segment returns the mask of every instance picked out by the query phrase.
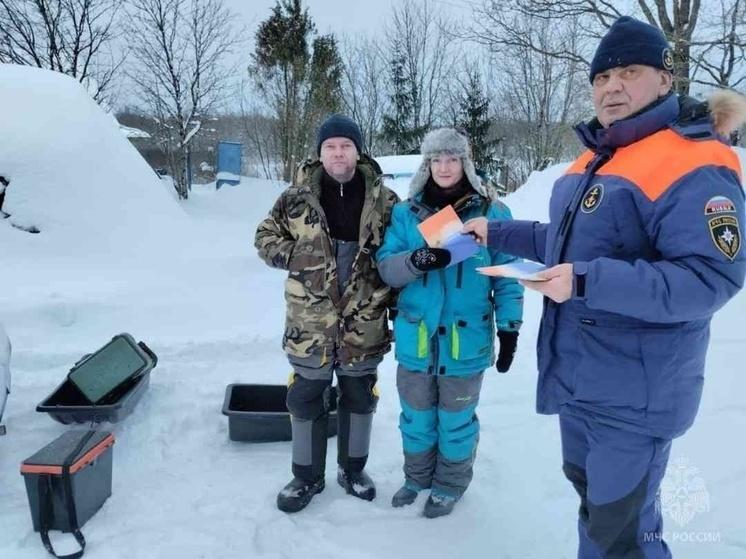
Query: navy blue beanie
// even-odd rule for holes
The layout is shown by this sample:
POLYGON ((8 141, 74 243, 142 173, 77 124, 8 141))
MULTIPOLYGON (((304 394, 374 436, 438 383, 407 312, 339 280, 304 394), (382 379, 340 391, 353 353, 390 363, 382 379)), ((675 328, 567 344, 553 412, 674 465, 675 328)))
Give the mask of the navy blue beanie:
POLYGON ((317 132, 317 155, 320 155, 321 145, 325 140, 334 137, 343 137, 348 138, 353 141, 359 153, 362 153, 363 140, 361 131, 358 125, 352 119, 340 114, 333 114, 322 123, 317 132))
POLYGON ((673 60, 670 47, 662 31, 656 27, 628 16, 624 16, 617 19, 601 40, 591 63, 589 76, 592 83, 595 76, 599 73, 615 67, 639 64, 669 71, 673 71, 673 60))

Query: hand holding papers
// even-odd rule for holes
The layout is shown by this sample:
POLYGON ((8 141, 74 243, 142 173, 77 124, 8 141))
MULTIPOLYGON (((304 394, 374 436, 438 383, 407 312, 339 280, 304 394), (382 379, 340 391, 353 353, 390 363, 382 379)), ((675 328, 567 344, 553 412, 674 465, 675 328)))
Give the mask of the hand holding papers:
POLYGON ((433 248, 441 248, 449 250, 451 254, 451 260, 449 267, 465 260, 478 252, 479 246, 471 235, 461 233, 464 225, 453 208, 449 205, 421 223, 418 227, 428 245, 433 248))

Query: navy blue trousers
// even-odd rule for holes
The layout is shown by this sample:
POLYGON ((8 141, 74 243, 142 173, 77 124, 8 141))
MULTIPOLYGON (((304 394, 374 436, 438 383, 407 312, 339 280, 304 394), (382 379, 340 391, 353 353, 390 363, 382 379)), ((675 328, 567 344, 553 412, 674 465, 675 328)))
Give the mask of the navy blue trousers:
POLYGON ((662 537, 662 522, 658 492, 665 472, 670 453, 671 441, 619 429, 582 416, 561 411, 560 420, 564 474, 572 483, 580 498, 578 525, 579 542, 578 559, 671 559, 671 554, 662 537))

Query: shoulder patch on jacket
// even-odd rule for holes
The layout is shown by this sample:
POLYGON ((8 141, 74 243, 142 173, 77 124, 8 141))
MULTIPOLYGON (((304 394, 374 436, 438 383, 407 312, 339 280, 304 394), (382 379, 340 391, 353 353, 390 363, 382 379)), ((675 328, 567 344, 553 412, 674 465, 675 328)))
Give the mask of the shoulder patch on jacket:
POLYGON ((712 217, 708 221, 708 226, 712 240, 716 248, 731 261, 734 261, 741 247, 741 236, 739 223, 737 217, 732 215, 712 217))
POLYGON ((676 182, 689 173, 699 168, 711 166, 728 168, 741 179, 740 162, 735 152, 718 140, 691 141, 669 129, 665 129, 631 145, 618 149, 613 158, 598 170, 597 176, 615 175, 626 179, 634 184, 652 201, 657 200, 676 182))

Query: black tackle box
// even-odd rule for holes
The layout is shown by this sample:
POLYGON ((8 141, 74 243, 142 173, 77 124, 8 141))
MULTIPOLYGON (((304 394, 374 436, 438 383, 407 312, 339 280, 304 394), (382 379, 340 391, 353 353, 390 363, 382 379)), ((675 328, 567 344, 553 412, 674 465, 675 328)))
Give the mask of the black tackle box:
POLYGON ((86 523, 101 507, 112 492, 112 467, 114 436, 110 432, 69 430, 23 462, 20 469, 25 481, 34 530, 40 533, 43 529, 70 532, 86 523), (69 463, 71 492, 76 518, 70 518, 70 510, 63 477, 63 469, 66 459, 69 463))

